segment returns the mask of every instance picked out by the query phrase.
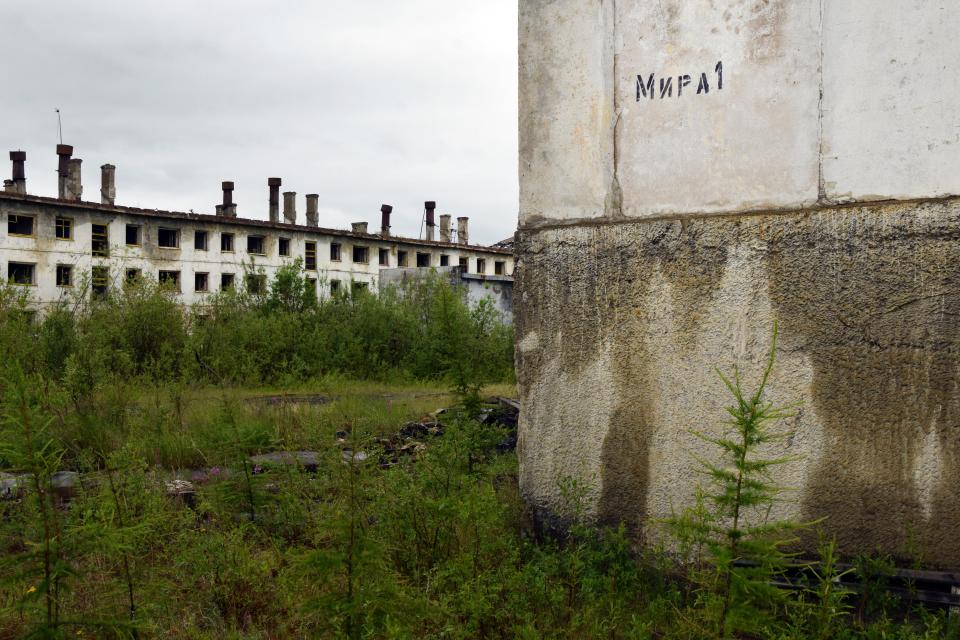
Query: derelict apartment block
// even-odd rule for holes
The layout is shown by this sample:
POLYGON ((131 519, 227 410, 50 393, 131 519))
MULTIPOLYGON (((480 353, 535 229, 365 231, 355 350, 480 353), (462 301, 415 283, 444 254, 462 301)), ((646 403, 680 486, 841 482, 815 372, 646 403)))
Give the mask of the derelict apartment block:
POLYGON ((464 276, 501 283, 511 282, 515 262, 509 249, 468 244, 468 218, 457 218, 457 229, 451 228, 451 215, 439 215, 439 239, 435 239, 435 202, 425 203, 425 239, 398 238, 390 234, 391 206, 382 205, 379 233, 370 233, 366 222, 354 223, 350 232, 319 227, 317 194, 306 195, 306 224, 297 224, 296 193, 284 192, 282 218, 280 208, 280 178, 269 178, 269 220, 237 218, 232 182, 223 182, 223 203, 216 206, 216 215, 160 211, 115 205, 115 169, 111 164, 101 167, 101 203, 83 201, 80 172, 81 160, 72 157, 73 147, 59 144, 59 191, 57 199, 27 194, 25 175, 25 151, 10 152, 13 172, 0 195, 0 266, 11 283, 32 287, 30 299, 38 308, 52 304, 75 292, 105 292, 137 278, 153 279, 174 287, 186 305, 203 304, 210 294, 229 288, 260 289, 266 287, 278 268, 299 259, 308 280, 315 285, 320 298, 359 287, 376 290, 383 269, 459 267, 464 276))

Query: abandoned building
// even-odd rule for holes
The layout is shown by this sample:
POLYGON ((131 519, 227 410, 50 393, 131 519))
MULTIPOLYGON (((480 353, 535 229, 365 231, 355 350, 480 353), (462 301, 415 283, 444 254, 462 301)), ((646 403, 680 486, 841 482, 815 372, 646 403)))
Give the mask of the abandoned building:
POLYGON ((378 289, 384 271, 409 268, 423 273, 432 268, 454 268, 461 281, 492 282, 486 288, 498 303, 509 302, 514 260, 510 250, 469 244, 468 218, 460 216, 454 229, 451 215, 440 215, 437 229, 436 202, 425 202, 423 239, 404 238, 391 235, 392 206, 382 205, 380 230, 371 232, 366 222, 354 223, 350 232, 319 227, 318 194, 306 195, 305 224, 298 222, 296 192, 284 192, 281 211, 281 178, 268 178, 268 221, 238 217, 232 182, 222 182, 222 204, 216 206, 216 215, 147 210, 116 205, 115 166, 101 166, 100 203, 82 200, 81 162, 69 145, 57 145, 59 190, 57 199, 27 193, 24 151, 11 151, 12 175, 0 196, 0 255, 9 283, 30 287, 30 302, 41 309, 62 299, 66 294, 81 290, 99 294, 137 278, 150 278, 172 286, 186 305, 202 305, 212 293, 233 287, 262 292, 278 268, 300 259, 305 273, 321 298, 359 288, 378 289))
MULTIPOLYGON (((716 459, 717 452, 691 432, 722 433, 730 396, 715 371, 738 367, 747 386, 758 380, 776 323, 781 337, 768 395, 774 404, 799 404, 795 416, 777 426, 791 435, 770 451, 797 458, 777 471, 774 481, 794 490, 772 515, 814 522, 848 555, 882 550, 902 559, 920 555, 929 568, 960 569, 960 202, 960 132, 957 114, 960 13, 954 4, 915 0, 720 2, 619 0, 520 0, 520 228, 517 238, 517 361, 522 404, 519 452, 521 490, 543 519, 560 519, 566 512, 561 480, 576 479, 586 488, 585 513, 601 522, 625 522, 641 536, 660 537, 656 521, 689 504, 701 479, 695 457, 716 459)), ((806 550, 816 550, 815 531, 803 540, 806 550)))

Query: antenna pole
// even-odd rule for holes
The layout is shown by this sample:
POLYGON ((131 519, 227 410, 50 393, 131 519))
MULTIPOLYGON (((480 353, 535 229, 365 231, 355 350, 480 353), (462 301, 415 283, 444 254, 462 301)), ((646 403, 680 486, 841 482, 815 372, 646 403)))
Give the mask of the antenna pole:
POLYGON ((62 123, 61 116, 59 108, 55 109, 58 119, 58 128, 59 138, 60 144, 63 144, 62 129, 62 123))

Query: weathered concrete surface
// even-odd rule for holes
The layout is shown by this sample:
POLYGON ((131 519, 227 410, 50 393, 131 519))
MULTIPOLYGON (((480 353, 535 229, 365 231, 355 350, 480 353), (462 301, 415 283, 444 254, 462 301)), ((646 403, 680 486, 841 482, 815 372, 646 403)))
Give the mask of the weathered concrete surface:
POLYGON ((520 223, 524 228, 580 220, 810 208, 817 204, 960 195, 960 126, 953 107, 960 96, 960 77, 955 68, 960 56, 960 12, 955 3, 927 0, 697 0, 520 0, 520 223))
POLYGON ((712 368, 739 365, 748 381, 757 379, 774 321, 780 324, 781 342, 769 392, 774 402, 803 402, 797 416, 783 427, 795 432, 777 451, 803 457, 781 469, 777 479, 798 491, 775 515, 826 519, 822 528, 837 536, 844 553, 882 549, 901 556, 919 547, 928 563, 956 570, 960 563, 960 359, 960 200, 949 199, 786 213, 654 220, 523 230, 518 234, 517 360, 523 410, 520 423, 521 486, 526 497, 546 516, 564 512, 560 481, 574 476, 586 485, 588 514, 606 521, 623 521, 652 534, 651 521, 690 501, 698 478, 694 455, 715 456, 689 429, 719 433, 729 397, 712 368))

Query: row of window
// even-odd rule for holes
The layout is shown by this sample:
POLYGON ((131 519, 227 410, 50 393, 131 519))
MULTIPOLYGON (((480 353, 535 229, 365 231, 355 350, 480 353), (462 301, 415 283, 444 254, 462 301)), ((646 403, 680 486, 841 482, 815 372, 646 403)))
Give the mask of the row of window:
MULTIPOLYGON (((109 234, 107 225, 93 223, 91 227, 91 254, 96 257, 109 257, 109 234)), ((8 234, 14 236, 33 237, 35 220, 33 216, 10 214, 8 218, 8 234)), ((157 232, 157 244, 160 248, 179 249, 181 245, 181 233, 179 229, 160 227, 157 232)), ((72 240, 74 236, 73 219, 58 216, 55 221, 56 238, 63 240, 72 240)), ((265 256, 267 239, 262 235, 247 235, 246 248, 248 254, 265 256)), ((309 271, 317 271, 317 242, 306 241, 304 256, 304 268, 309 271)), ((143 230, 141 225, 127 224, 125 231, 127 246, 141 246, 143 241, 143 230)), ((371 250, 364 246, 352 246, 352 262, 358 264, 369 264, 371 250)), ((194 251, 209 251, 209 231, 195 230, 194 235, 194 251)), ((225 253, 235 252, 235 233, 220 232, 220 252, 225 253)), ((280 236, 278 240, 278 254, 282 257, 291 257, 291 240, 280 236)), ((427 252, 416 252, 416 267, 431 267, 431 254, 427 252)), ((342 248, 340 243, 330 243, 330 259, 333 263, 342 261, 342 248)), ((397 267, 409 267, 408 251, 398 251, 397 267)), ((389 250, 380 248, 378 257, 380 266, 389 266, 389 250)), ((495 275, 506 275, 506 261, 494 261, 494 271, 495 275)), ((476 273, 486 274, 486 260, 478 257, 476 273)), ((449 255, 440 255, 439 266, 444 267, 449 266, 449 255)), ((469 259, 461 256, 459 265, 469 272, 469 259)))
MULTIPOLYGON (((8 265, 8 282, 21 285, 36 285, 36 264, 11 262, 8 265)), ((109 283, 109 268, 104 266, 93 266, 91 270, 91 289, 96 294, 106 293, 109 283)), ((56 286, 65 288, 74 287, 74 265, 58 264, 56 268, 56 286)), ((158 275, 158 282, 177 291, 182 291, 181 272, 174 270, 159 270, 158 275)), ((266 292, 266 276, 262 274, 246 274, 245 279, 245 286, 250 293, 261 294, 266 292)), ((194 275, 194 291, 200 293, 211 292, 210 273, 197 271, 194 275)), ((222 273, 220 276, 219 289, 225 291, 236 287, 236 273, 222 273)), ((143 276, 141 269, 129 268, 124 271, 125 282, 134 283, 143 276)), ((341 282, 335 279, 329 281, 331 294, 341 290, 341 282)), ((367 288, 369 283, 353 282, 353 289, 367 288)), ((308 277, 307 281, 316 287, 317 279, 308 277)))

